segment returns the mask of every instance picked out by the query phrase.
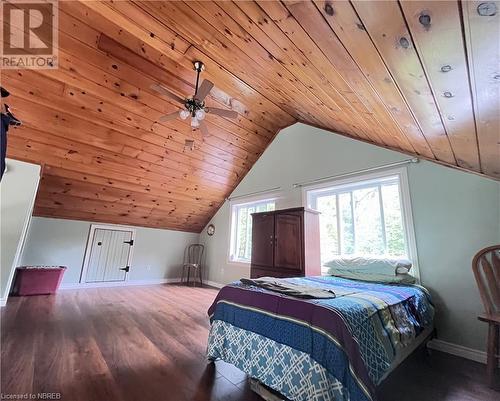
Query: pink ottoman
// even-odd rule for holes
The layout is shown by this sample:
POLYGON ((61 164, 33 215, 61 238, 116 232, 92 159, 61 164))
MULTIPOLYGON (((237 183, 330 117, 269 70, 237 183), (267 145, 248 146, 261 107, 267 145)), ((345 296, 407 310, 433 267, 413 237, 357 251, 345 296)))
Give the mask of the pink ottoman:
POLYGON ((26 295, 35 295, 52 294, 56 293, 66 268, 65 266, 24 266, 16 268, 16 276, 13 291, 14 294, 23 296, 26 295))

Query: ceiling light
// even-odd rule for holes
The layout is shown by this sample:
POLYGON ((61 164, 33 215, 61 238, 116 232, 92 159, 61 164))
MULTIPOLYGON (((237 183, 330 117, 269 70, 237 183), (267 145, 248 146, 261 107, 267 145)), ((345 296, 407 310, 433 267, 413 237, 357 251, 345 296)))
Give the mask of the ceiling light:
POLYGON ((203 109, 200 109, 196 111, 195 115, 196 119, 201 120, 205 119, 206 113, 203 109))
POLYGON ((179 111, 174 111, 170 113, 163 115, 158 118, 159 124, 178 119, 177 118, 184 120, 190 119, 192 128, 196 128, 200 127, 203 136, 209 136, 207 125, 199 123, 204 122, 207 113, 233 119, 238 118, 238 112, 231 110, 212 107, 209 109, 205 107, 205 100, 215 85, 208 80, 204 79, 199 86, 200 75, 204 68, 203 62, 196 60, 193 64, 196 74, 196 83, 194 86, 194 96, 183 98, 172 92, 163 85, 154 83, 149 87, 159 94, 173 100, 179 107, 179 111))

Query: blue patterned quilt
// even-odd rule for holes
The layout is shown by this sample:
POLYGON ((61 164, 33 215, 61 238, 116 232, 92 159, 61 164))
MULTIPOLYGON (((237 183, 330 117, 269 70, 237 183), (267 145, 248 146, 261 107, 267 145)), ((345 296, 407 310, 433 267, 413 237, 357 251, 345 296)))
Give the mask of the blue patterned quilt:
POLYGON ((391 364, 404 349, 412 344, 420 333, 433 325, 434 310, 428 292, 422 287, 415 285, 393 285, 370 283, 327 276, 286 279, 297 284, 326 288, 335 292, 336 297, 332 299, 299 299, 257 287, 235 282, 221 289, 209 312, 212 325, 208 343, 208 357, 214 359, 219 358, 235 365, 250 375, 292 400, 314 401, 343 400, 361 401, 374 399, 374 390, 390 368, 391 364))

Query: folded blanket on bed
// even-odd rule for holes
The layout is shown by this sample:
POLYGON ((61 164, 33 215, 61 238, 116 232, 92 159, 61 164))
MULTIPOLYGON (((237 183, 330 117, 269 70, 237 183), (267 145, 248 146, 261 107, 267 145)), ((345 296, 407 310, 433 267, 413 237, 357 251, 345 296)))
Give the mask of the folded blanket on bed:
POLYGON ((325 289, 314 286, 293 283, 282 279, 270 277, 263 277, 256 279, 249 279, 243 278, 239 280, 244 284, 256 286, 291 296, 303 298, 309 298, 324 299, 335 298, 335 293, 330 289, 325 289))

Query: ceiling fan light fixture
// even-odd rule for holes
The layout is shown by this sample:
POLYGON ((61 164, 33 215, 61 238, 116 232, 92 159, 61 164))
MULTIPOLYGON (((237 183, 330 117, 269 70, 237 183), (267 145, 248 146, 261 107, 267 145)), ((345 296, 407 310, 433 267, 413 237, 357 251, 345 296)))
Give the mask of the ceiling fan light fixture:
POLYGON ((179 113, 179 117, 183 120, 185 120, 190 114, 188 110, 184 109, 181 109, 179 113))
POLYGON ((196 128, 199 127, 200 124, 198 119, 194 117, 191 120, 191 126, 192 128, 196 128))
POLYGON ((195 116, 197 120, 203 120, 205 118, 206 114, 205 110, 201 109, 200 109, 195 112, 195 116))
POLYGON ((214 108, 209 108, 205 106, 205 100, 215 85, 209 80, 205 79, 200 83, 200 74, 205 68, 203 62, 197 60, 193 62, 193 66, 196 73, 196 82, 194 88, 194 95, 191 97, 182 98, 165 87, 160 84, 153 84, 149 87, 161 96, 165 96, 176 102, 180 108, 179 112, 175 111, 158 117, 158 122, 162 123, 176 119, 177 117, 183 120, 190 118, 190 124, 193 129, 198 129, 204 137, 210 136, 205 120, 207 113, 221 117, 234 119, 238 118, 238 113, 233 110, 214 108))

